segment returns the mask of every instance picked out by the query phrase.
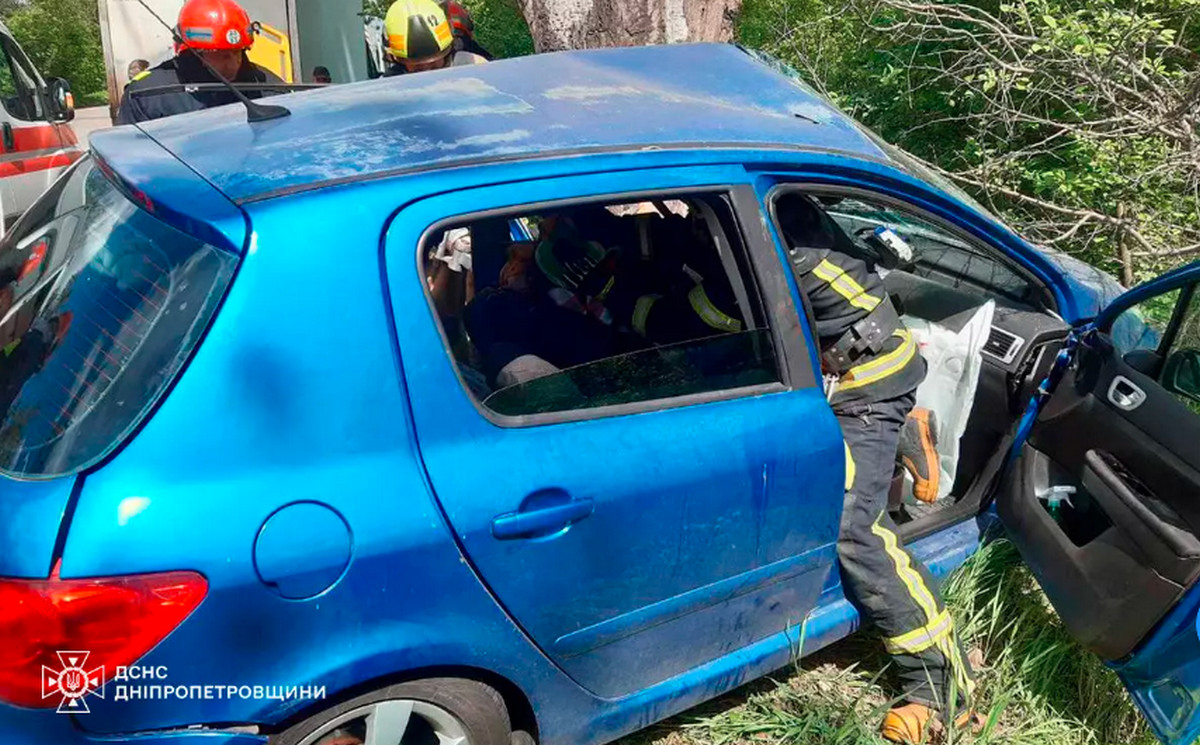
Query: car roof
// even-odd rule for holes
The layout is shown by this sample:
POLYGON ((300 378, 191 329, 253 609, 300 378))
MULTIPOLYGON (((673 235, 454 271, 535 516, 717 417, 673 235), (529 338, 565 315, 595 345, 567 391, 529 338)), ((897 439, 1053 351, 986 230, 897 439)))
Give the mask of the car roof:
MULTIPOLYGON (((706 147, 783 147, 835 151, 877 160, 890 160, 870 135, 804 85, 734 45, 696 44, 560 52, 330 87, 271 98, 292 110, 289 117, 249 125, 243 112, 230 106, 145 123, 142 130, 233 200, 247 202, 343 182, 466 164, 584 152, 706 147)), ((95 134, 92 145, 104 155, 104 133, 95 134)))

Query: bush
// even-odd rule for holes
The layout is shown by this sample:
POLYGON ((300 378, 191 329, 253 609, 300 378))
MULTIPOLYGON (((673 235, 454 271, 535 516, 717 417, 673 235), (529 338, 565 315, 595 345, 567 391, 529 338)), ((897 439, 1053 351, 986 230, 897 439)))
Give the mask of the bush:
POLYGON ((533 38, 516 0, 465 0, 464 4, 471 13, 475 21, 477 41, 486 49, 498 58, 516 57, 534 53, 533 38))
MULTIPOLYGON (((516 0, 459 0, 470 13, 475 23, 476 40, 498 59, 532 54, 534 50, 532 37, 516 0)), ((365 0, 364 13, 384 18, 391 3, 387 0, 365 0)))
POLYGON ((1061 248, 1133 282, 1200 255, 1200 145, 1193 116, 1200 108, 1200 1, 1166 0, 1149 4, 1129 0, 975 0, 971 2, 921 2, 913 0, 745 0, 738 31, 742 43, 774 53, 799 69, 814 85, 888 139, 952 175, 1036 242, 1061 248))
POLYGON ((7 16, 6 21, 14 36, 43 76, 64 78, 69 81, 76 96, 81 101, 106 100, 107 81, 99 25, 96 0, 31 0, 28 4, 18 7, 7 16))

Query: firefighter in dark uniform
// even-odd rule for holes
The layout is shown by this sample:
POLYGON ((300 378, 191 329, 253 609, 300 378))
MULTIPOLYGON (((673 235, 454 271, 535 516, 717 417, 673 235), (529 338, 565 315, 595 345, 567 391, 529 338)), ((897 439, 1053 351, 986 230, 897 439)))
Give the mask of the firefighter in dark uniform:
POLYGON ((967 708, 975 678, 955 635, 952 620, 927 569, 902 547, 886 508, 901 431, 914 404, 916 389, 924 378, 926 366, 909 331, 905 329, 877 273, 849 253, 850 239, 809 196, 794 192, 783 195, 776 201, 776 214, 783 231, 800 287, 809 300, 825 374, 834 380, 830 403, 842 428, 846 453, 845 501, 838 546, 844 584, 868 621, 881 630, 900 679, 905 702, 885 715, 881 735, 890 742, 923 743, 931 729, 941 727, 939 712, 956 711, 956 726, 976 725, 977 719, 967 708))
MULTIPOLYGON (((222 90, 189 92, 182 90, 154 92, 155 87, 221 83, 203 63, 206 62, 230 83, 283 83, 275 74, 249 61, 246 54, 254 42, 254 29, 248 13, 232 0, 188 0, 181 9, 176 31, 183 44, 177 43, 175 57, 134 77, 126 89, 117 117, 117 124, 130 124, 237 102, 232 92, 222 90)), ((257 98, 264 94, 258 91, 244 91, 248 98, 257 98)))
MULTIPOLYGON (((468 305, 465 321, 472 340, 484 358, 485 372, 491 381, 511 361, 523 355, 534 355, 561 369, 635 351, 740 332, 745 329, 731 287, 721 266, 705 266, 705 253, 712 254, 711 238, 683 230, 675 217, 652 221, 649 240, 657 244, 674 243, 679 255, 689 257, 687 264, 674 255, 654 264, 614 248, 606 248, 592 236, 619 238, 620 224, 632 221, 612 218, 601 208, 545 218, 540 226, 541 241, 511 248, 497 288, 484 288, 468 305), (656 232, 671 240, 654 240, 656 232)), ((711 344, 695 362, 710 367, 720 366, 724 356, 738 351, 711 344)))
POLYGON ((603 234, 605 217, 611 225, 621 222, 601 210, 580 210, 571 218, 555 218, 542 223, 548 238, 540 242, 534 255, 540 270, 554 285, 591 304, 602 305, 609 323, 630 331, 650 345, 666 345, 744 330, 723 267, 705 266, 704 260, 713 254, 711 239, 696 235, 680 217, 670 215, 650 222, 650 241, 657 246, 670 246, 674 251, 653 264, 627 256, 618 248, 606 248, 591 236, 603 234))

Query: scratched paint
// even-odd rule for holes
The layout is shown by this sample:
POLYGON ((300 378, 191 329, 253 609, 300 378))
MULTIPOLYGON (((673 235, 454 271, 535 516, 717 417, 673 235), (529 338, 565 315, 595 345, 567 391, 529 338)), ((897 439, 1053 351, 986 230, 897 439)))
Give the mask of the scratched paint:
MULTIPOLYGON (((238 107, 225 107, 151 122, 142 126, 155 140, 235 200, 334 180, 449 164, 468 159, 598 148, 635 149, 697 143, 728 146, 785 145, 841 150, 878 159, 886 156, 867 134, 809 90, 730 45, 684 45, 592 50, 547 54, 314 90, 274 98, 292 111, 290 117, 249 125, 238 107)), ((92 138, 96 149, 105 152, 104 132, 92 138)))

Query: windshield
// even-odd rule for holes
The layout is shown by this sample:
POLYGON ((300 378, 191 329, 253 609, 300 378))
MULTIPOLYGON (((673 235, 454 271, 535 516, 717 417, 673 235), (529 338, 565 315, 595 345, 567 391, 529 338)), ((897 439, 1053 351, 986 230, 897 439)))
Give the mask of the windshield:
POLYGON ((23 477, 50 477, 72 473, 94 464, 122 442, 163 393, 198 342, 232 276, 237 258, 165 225, 124 197, 87 159, 58 180, 0 245, 0 471, 23 477))

